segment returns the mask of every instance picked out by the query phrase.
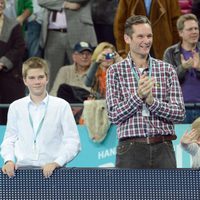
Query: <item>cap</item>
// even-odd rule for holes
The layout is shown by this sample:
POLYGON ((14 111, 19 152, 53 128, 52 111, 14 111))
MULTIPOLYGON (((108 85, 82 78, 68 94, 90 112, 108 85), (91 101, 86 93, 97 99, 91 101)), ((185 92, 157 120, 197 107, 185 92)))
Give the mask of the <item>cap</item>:
POLYGON ((89 43, 85 42, 81 41, 83 42, 80 42, 75 45, 73 50, 79 52, 83 52, 81 51, 87 50, 91 52, 93 51, 92 47, 89 43))

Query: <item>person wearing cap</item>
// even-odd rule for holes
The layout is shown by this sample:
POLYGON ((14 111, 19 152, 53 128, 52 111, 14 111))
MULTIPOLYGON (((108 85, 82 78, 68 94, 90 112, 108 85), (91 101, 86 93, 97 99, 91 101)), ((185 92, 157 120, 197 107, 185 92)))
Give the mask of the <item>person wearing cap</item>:
POLYGON ((73 62, 73 64, 71 65, 67 65, 60 68, 57 74, 52 88, 50 92, 51 95, 56 96, 59 88, 62 84, 66 84, 83 88, 89 91, 90 91, 90 87, 85 86, 84 81, 88 69, 91 63, 91 58, 93 50, 91 45, 89 43, 82 41, 83 42, 78 42, 74 47, 72 56, 73 62))

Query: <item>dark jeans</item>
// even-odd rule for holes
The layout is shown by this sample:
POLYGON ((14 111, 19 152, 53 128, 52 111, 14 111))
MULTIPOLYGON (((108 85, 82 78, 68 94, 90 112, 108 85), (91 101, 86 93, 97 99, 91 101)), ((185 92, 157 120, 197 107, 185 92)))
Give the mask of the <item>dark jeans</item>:
POLYGON ((186 111, 186 116, 183 122, 181 123, 186 124, 190 124, 196 119, 199 117, 200 117, 200 104, 199 106, 187 107, 187 106, 185 107, 186 111))
POLYGON ((121 168, 134 168, 138 169, 151 168, 176 168, 176 163, 175 154, 172 143, 171 141, 167 141, 159 143, 152 144, 148 144, 136 142, 128 141, 119 142, 117 148, 116 163, 116 167, 121 168))

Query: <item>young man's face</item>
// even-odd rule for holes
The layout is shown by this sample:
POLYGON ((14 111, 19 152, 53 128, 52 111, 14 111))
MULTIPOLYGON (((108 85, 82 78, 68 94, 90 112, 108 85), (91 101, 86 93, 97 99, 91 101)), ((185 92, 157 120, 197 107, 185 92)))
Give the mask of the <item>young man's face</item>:
POLYGON ((43 69, 37 68, 39 69, 30 69, 28 70, 26 78, 24 78, 24 82, 27 87, 28 87, 30 94, 30 95, 35 96, 39 96, 43 95, 46 91, 46 87, 48 82, 48 79, 43 69))
POLYGON ((198 23, 194 20, 188 20, 184 22, 184 26, 183 30, 179 31, 179 34, 183 41, 184 42, 190 44, 194 44, 198 42, 199 36, 199 30, 198 23))
POLYGON ((152 45, 153 39, 153 35, 151 27, 149 24, 145 23, 146 24, 142 24, 132 25, 133 32, 132 37, 130 37, 127 35, 126 34, 124 38, 126 43, 129 44, 130 48, 131 54, 136 54, 140 56, 145 57, 149 55, 150 49, 152 45))

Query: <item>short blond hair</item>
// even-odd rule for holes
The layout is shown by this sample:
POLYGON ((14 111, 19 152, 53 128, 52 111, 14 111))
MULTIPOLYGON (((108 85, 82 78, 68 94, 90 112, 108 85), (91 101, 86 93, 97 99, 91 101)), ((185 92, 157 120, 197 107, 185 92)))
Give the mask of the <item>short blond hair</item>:
POLYGON ((199 117, 195 120, 194 121, 192 124, 192 129, 193 129, 197 131, 196 138, 197 140, 200 136, 200 117, 199 117))
POLYGON ((49 69, 47 61, 39 57, 32 57, 30 58, 23 63, 22 70, 22 74, 23 78, 26 78, 27 76, 28 70, 33 69, 43 69, 46 76, 49 77, 49 69))

